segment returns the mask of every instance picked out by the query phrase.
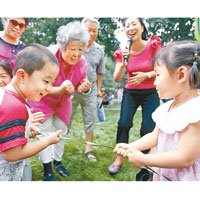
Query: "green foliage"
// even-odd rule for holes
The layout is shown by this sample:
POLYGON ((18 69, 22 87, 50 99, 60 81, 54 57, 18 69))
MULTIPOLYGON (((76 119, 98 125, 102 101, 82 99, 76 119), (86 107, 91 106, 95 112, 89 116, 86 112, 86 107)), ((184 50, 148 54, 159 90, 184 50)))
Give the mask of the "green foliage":
MULTIPOLYGON (((65 150, 62 162, 69 172, 70 176, 65 178, 61 177, 54 169, 54 173, 56 181, 135 181, 135 176, 138 171, 138 169, 132 166, 126 158, 124 161, 124 165, 120 170, 117 175, 113 176, 110 175, 107 168, 114 160, 116 156, 111 149, 103 147, 93 147, 93 151, 97 158, 98 162, 89 162, 84 154, 85 150, 85 136, 83 126, 82 114, 80 109, 78 109, 72 124, 72 128, 69 133, 68 137, 76 139, 78 141, 67 141, 65 146, 65 150)), ((106 110, 106 121, 97 123, 93 142, 106 145, 115 146, 116 138, 117 123, 119 119, 119 110, 106 110)), ((41 181, 43 178, 43 168, 41 163, 37 155, 32 157, 31 156, 31 161, 33 172, 33 181, 41 181)), ((134 121, 134 127, 130 131, 130 142, 135 140, 139 137, 139 133, 141 120, 141 111, 137 111, 134 121)))
MULTIPOLYGON (((177 40, 190 39, 194 40, 194 18, 146 18, 149 36, 154 35, 159 37, 164 45, 168 42, 173 40, 177 40)), ((104 76, 102 87, 105 88, 117 88, 118 83, 115 83, 113 79, 113 74, 115 66, 114 61, 113 53, 119 46, 119 41, 115 37, 114 33, 118 26, 118 22, 123 22, 124 18, 116 18, 98 18, 100 25, 98 37, 97 42, 103 46, 105 50, 106 62, 106 66, 107 72, 104 76)), ((77 20, 81 21, 83 18, 30 18, 30 23, 27 29, 22 36, 21 39, 26 44, 34 42, 48 46, 56 43, 56 34, 59 27, 68 23, 72 21, 77 20)), ((124 75, 124 79, 118 84, 125 86, 125 81, 126 75, 124 75)), ((4 29, 3 28, 1 22, 0 24, 0 30, 4 29)))
MULTIPOLYGON (((30 18, 30 23, 27 29, 22 36, 21 39, 24 43, 28 43, 35 42, 41 44, 45 46, 48 46, 56 43, 56 34, 59 27, 67 24, 68 23, 77 20, 81 22, 82 18, 30 18)), ((98 18, 98 20, 100 24, 99 31, 99 35, 97 39, 97 42, 104 46, 105 50, 105 55, 109 56, 107 57, 112 57, 112 53, 117 47, 119 43, 115 38, 114 36, 114 32, 117 28, 117 24, 114 20, 114 18, 98 18)))
POLYGON ((147 21, 149 25, 148 27, 149 35, 154 35, 158 36, 161 40, 163 44, 167 44, 165 43, 175 40, 190 40, 188 39, 194 40, 194 18, 149 18, 145 21, 147 21))
MULTIPOLYGON (((169 42, 169 41, 173 40, 194 39, 194 18, 147 18, 146 20, 148 24, 147 28, 150 36, 152 35, 156 35, 160 37, 163 43, 169 42)), ((68 23, 76 20, 80 21, 83 19, 79 17, 80 18, 30 18, 30 23, 27 29, 20 39, 26 43, 34 42, 48 46, 56 43, 56 33, 59 27, 68 23)), ((105 47, 105 55, 113 60, 112 54, 119 46, 119 41, 115 38, 114 31, 119 27, 117 22, 122 22, 125 18, 116 18, 98 18, 99 22, 100 22, 99 35, 97 39, 97 43, 98 42, 105 47)), ((0 30, 4 30, 2 25, 0 22, 0 30)))
POLYGON ((80 18, 30 18, 30 23, 27 29, 22 36, 21 39, 24 43, 31 43, 33 42, 41 44, 45 46, 48 46, 56 43, 56 34, 59 27, 65 25, 71 21, 80 20, 80 18))

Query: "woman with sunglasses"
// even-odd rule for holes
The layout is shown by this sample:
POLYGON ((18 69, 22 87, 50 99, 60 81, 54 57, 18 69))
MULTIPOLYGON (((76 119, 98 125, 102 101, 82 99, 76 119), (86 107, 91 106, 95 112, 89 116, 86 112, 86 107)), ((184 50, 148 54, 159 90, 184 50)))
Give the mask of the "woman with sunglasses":
MULTIPOLYGON (((29 18, 1 18, 2 23, 4 28, 4 30, 0 32, 0 58, 1 58, 10 64, 10 65, 13 71, 14 68, 15 61, 18 53, 25 45, 19 38, 24 32, 29 22, 29 18)), ((32 171, 29 159, 26 159, 25 166, 23 174, 22 181, 31 181, 32 179, 32 171)))
POLYGON ((29 19, 27 18, 1 18, 2 23, 4 28, 4 30, 0 32, 0 58, 4 59, 4 60, 9 62, 11 66, 12 70, 13 70, 16 57, 18 52, 23 48, 25 44, 19 39, 20 37, 24 32, 29 22, 29 19))

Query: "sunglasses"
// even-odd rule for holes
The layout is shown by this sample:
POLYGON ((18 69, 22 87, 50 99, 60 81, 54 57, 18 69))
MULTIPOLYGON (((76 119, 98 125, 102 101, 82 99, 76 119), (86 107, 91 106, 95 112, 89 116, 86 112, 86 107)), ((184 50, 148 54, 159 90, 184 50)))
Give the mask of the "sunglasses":
POLYGON ((26 25, 23 23, 18 23, 16 20, 12 19, 10 21, 9 19, 9 24, 13 27, 19 26, 20 29, 22 29, 26 28, 26 25))

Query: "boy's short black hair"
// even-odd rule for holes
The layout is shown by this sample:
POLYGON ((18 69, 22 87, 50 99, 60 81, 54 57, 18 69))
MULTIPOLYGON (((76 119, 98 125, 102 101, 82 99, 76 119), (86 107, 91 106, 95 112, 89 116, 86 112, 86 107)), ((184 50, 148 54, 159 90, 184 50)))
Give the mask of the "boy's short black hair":
POLYGON ((0 67, 2 67, 7 71, 11 78, 12 78, 12 69, 9 63, 6 61, 0 58, 0 67))
POLYGON ((59 64, 57 59, 55 55, 51 52, 46 47, 39 44, 33 43, 26 45, 18 54, 16 58, 15 65, 13 72, 13 75, 15 75, 18 69, 24 69, 30 76, 34 71, 42 69, 45 64, 48 63, 53 63, 57 65, 59 68, 59 64))

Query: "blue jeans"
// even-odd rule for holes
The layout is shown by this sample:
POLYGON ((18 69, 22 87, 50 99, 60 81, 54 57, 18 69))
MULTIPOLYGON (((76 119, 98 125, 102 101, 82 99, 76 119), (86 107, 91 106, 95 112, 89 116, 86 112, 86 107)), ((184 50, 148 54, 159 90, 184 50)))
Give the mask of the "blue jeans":
POLYGON ((140 134, 141 137, 148 133, 152 132, 155 126, 155 124, 151 116, 152 114, 159 105, 160 101, 157 93, 155 89, 151 89, 135 90, 128 89, 124 89, 123 97, 122 101, 121 106, 120 118, 118 122, 118 126, 116 142, 119 143, 128 143, 129 137, 129 131, 130 129, 133 125, 133 118, 136 112, 138 107, 141 106, 142 108, 142 121, 141 125, 140 134))

